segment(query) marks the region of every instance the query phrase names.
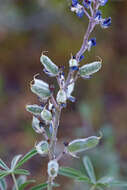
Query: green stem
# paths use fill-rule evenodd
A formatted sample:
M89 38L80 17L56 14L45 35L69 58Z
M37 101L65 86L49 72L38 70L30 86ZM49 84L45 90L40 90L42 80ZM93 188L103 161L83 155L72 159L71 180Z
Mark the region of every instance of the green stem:
M50 182L49 181L47 190L52 190L52 186Z
M14 173L10 174L12 175L12 178L15 185L16 190L19 190L18 187L16 179Z

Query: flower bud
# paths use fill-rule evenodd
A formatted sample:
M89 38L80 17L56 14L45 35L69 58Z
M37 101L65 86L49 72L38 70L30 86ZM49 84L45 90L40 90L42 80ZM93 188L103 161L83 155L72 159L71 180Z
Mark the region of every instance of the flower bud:
M66 104L67 96L66 97L66 92L62 89L60 89L57 94L57 98L56 98L58 103L61 104L62 103Z
M42 107L35 104L33 105L26 105L26 110L31 113L37 116L39 116L41 113L43 108Z
M89 64L87 64L79 68L79 73L81 76L82 77L88 76L93 74L100 70L101 66L101 61L96 61L94 62L93 62Z
M40 60L44 67L47 72L47 74L48 74L53 77L54 76L56 76L57 75L59 70L58 71L58 66L57 66L46 56L42 54L42 57L41 55Z
M34 76L34 82L35 83L31 84L31 91L41 98L43 99L47 99L50 95L49 85L43 81L39 79L36 79Z
M52 115L50 111L45 108L44 108L42 112L41 111L41 116L44 121L49 122L52 120Z
M78 63L76 59L72 58L69 60L69 67L72 69L70 70L76 71L74 70L78 70Z
M68 144L67 149L68 153L75 157L75 154L79 152L80 152L93 148L99 143L100 137L93 136L86 138L82 139L78 139L74 140Z
M33 116L32 124L32 128L36 131L34 132L41 134L42 133L44 129L43 128L40 124L40 120L37 118Z
M41 155L47 154L49 149L49 145L47 141L42 141L38 143L35 147L38 153Z
M57 161L55 160L51 160L48 164L48 173L49 177L54 178L58 175L59 165Z

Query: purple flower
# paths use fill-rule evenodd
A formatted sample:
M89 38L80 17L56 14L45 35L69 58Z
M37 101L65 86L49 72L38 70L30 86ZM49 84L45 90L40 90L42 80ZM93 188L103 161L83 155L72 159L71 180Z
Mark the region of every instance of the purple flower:
M80 62L84 59L84 55L81 55L79 59L79 63Z
M72 6L74 6L74 7L78 4L78 0L72 0Z
M81 18L84 14L84 10L83 6L78 3L73 4L75 5L72 4L71 9L71 11L76 13L78 17L80 17Z
M91 47L96 46L96 38L91 38L88 42L88 51L90 51Z
M100 10L99 9L96 13L95 18L96 21L99 25L99 23L102 18L102 14Z
M69 68L71 69L69 70L74 71L78 71L79 70L78 66L73 66Z
M100 1L100 5L102 6L106 6L104 5L106 4L108 0L98 0Z
M85 8L89 8L89 7L91 4L91 0L83 0L83 4Z
M101 27L104 28L108 28L111 24L111 17L105 19L103 19L101 23Z

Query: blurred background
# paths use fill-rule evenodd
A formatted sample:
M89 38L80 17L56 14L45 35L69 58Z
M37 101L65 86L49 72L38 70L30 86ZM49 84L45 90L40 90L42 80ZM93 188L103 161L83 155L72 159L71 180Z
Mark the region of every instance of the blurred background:
M43 79L51 84L55 84L54 79L50 79L42 73L43 68L40 63L40 56L42 51L48 51L48 55L58 66L62 65L66 66L66 73L68 68L68 63L71 53L74 54L78 51L81 45L83 36L88 24L87 18L80 19L69 11L70 1L66 0L1 0L0 3L0 157L9 164L13 156L20 153L24 154L32 148L36 141L40 139L34 132L31 127L32 116L25 109L25 105L29 103L33 104L38 102L35 95L30 92L29 84L35 74L40 73ZM85 54L85 58L81 64L89 63L96 60L99 55L103 60L103 66L101 71L94 75L91 80L78 80L74 94L77 99L76 103L68 103L68 109L63 110L59 131L59 152L63 147L63 141L84 137L91 135L99 135L99 130L103 131L104 136L99 147L85 153L92 159L98 177L105 175L109 173L117 178L127 180L127 89L126 85L127 77L127 0L110 0L106 6L101 8L103 12L104 17L112 16L112 26L104 31L98 25L91 36L97 38L97 46ZM31 171L31 178L36 178L38 183L46 180L46 167L47 159L36 156L27 163L25 167ZM89 188L83 184L74 182L65 178L59 177L56 182L63 184L60 189L63 190L67 189L80 190ZM83 170L82 159L83 153L81 159L73 159L66 157L61 160L61 164ZM115 188L115 190L120 190L123 188Z

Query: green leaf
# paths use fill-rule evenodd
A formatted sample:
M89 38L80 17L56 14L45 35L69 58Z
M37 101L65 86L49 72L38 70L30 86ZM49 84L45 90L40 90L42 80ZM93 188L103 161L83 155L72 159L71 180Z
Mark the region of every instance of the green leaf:
M30 190L42 190L48 187L46 186L49 184L45 183L44 184L40 184L31 188Z
M6 164L1 160L3 159L0 159L0 166L2 169L9 170L9 169Z
M60 167L59 172L58 171L59 175L60 175L72 178L76 178L74 179L81 177L85 175L83 174L79 171L75 169L67 167Z
M35 180L29 180L19 186L19 190L24 190L25 187L30 184L35 182Z
M123 187L127 187L127 182L115 180L113 177L109 176L104 176L106 177L103 177L99 180L98 180L97 184L100 185L112 187L113 186L117 186L120 187L118 186Z
M46 188L47 188L48 184L49 183L43 183L45 184L40 184L31 188L30 190L42 190ZM59 187L59 184L54 183L52 186L55 187Z
M123 187L127 187L127 182L114 180L111 182L107 184L111 187L111 186L114 187L112 186Z
M22 175L18 177L16 181L17 181L18 188L19 187L21 187L19 186L26 182L27 178L26 176ZM16 190L15 185L14 185L12 190Z
M1 179L0 182L0 189L3 190L7 190L7 185L5 179Z
M34 148L24 156L19 162L15 168L17 168L21 166L30 159L37 154L37 150Z
M30 172L28 170L20 169L16 169L15 171L14 169L14 174L26 175L30 175Z
M101 138L102 137L92 136L91 137L79 139L76 139L72 141L68 144L67 149L68 152L71 156L76 157L76 155L77 153L85 151L95 147L96 146L97 146Z
M93 166L89 158L90 157L85 156L83 159L83 162L87 172L90 179L93 184L96 184L96 179Z
M86 182L90 184L91 184L91 182L88 177L84 176L77 178L76 180L80 182Z
M17 155L12 159L11 166L11 170L15 170L13 169L15 168L18 161L21 157L23 155Z
M104 177L103 177L97 181L97 183L105 185L113 181L114 179L114 178L110 176L106 176Z
M6 176L9 175L9 172L7 171L0 170L0 180Z

